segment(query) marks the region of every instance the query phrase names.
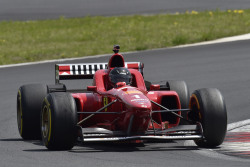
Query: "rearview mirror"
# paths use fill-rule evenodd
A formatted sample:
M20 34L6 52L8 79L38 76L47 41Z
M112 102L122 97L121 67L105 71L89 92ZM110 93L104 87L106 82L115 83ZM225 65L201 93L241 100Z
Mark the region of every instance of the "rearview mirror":
M152 84L151 86L150 84L150 91L155 91L160 90L160 85L156 84Z
M96 92L97 91L97 87L95 86L87 86L87 91L91 91Z

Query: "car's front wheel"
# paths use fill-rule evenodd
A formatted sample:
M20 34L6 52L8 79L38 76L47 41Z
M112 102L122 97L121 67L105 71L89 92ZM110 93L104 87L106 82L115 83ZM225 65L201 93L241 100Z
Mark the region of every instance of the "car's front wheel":
M48 94L46 98L45 98L42 106L41 117L41 126L42 138L45 146L50 150L69 150L73 148L76 142L77 136L77 111L75 101L73 97L72 97L70 93L58 92L60 93L52 93Z
M209 148L218 146L223 142L227 129L227 112L225 103L223 97L218 89L208 88L210 89L202 89L194 91L190 99L190 107L191 111L188 114L189 119L190 119L196 122L200 122L202 124L204 137L203 139L195 140L195 142L198 146L203 147L209 147Z

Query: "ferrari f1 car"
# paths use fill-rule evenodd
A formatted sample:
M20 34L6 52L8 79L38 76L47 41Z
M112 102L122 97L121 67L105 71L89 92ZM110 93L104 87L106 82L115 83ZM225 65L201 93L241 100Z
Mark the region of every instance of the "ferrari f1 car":
M123 56L119 53L119 46L115 46L113 51L116 52L111 57L108 63L78 64L55 64L55 85L32 84L26 85L20 87L17 95L17 115L18 129L20 134L23 139L41 139L46 147L51 150L68 150L73 148L77 141L88 142L120 142L160 140L193 140L199 147L215 147L220 145L224 139L227 127L227 113L225 103L223 97L218 89L210 88L195 90L190 97L187 85L184 81L167 81L165 85L153 84L144 80L143 73L144 64L139 62L125 62ZM93 84L84 90L67 90L65 85L60 81L70 79L93 79Z

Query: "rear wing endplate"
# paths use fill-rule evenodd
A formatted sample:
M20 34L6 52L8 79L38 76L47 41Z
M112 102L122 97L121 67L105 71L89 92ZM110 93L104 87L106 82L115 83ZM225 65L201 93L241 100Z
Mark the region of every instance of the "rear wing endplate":
M60 80L80 79L92 79L96 71L97 71L101 69L108 69L108 63L87 63L83 64L56 64L55 67L55 83L58 84L60 83ZM143 76L143 72L144 64L140 62L127 62L126 64L125 62L125 67L131 69L135 69L139 71Z

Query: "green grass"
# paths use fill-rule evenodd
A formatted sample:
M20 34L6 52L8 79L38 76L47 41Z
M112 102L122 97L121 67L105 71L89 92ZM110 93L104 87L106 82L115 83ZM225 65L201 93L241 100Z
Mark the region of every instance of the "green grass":
M250 32L250 10L220 11L216 11L196 12L194 11L181 14L163 14L148 16L143 16L137 15L131 16L109 17L93 17L75 18L67 19L62 17L56 20L28 21L4 21L0 22L0 65L54 59L86 56L100 54L112 53L112 48L114 44L120 44L121 48L121 52L141 50L166 47L211 40L223 37L231 36L248 33Z

